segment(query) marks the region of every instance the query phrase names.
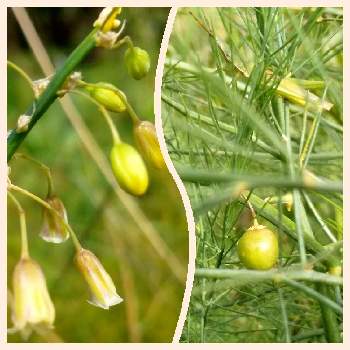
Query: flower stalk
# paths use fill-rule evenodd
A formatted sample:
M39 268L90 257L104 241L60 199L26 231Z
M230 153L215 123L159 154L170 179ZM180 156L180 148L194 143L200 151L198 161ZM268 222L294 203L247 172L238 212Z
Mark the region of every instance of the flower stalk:
M9 190L12 190L22 194L30 198L38 203L48 210L52 212L62 224L69 232L72 238L73 243L77 251L78 250L82 248L80 243L74 231L71 227L57 211L53 208L45 201L39 197L28 191L18 186L11 184L7 186Z
M9 197L13 202L18 210L20 222L21 243L21 257L22 259L27 258L29 258L29 254L28 241L27 232L26 221L25 212L23 208L15 197L12 193L8 191L7 193Z

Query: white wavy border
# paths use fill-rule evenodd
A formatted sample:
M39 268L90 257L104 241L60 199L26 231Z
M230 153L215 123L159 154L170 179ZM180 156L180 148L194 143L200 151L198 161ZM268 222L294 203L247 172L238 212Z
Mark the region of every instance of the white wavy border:
M182 331L186 318L193 284L195 268L195 258L196 254L195 249L196 244L195 231L195 224L191 204L184 185L179 177L167 151L162 125L161 112L161 96L162 80L165 61L169 40L171 34L177 11L177 7L172 7L170 10L166 26L164 32L161 45L156 72L155 81L154 101L155 123L158 138L162 154L165 160L167 166L176 184L181 196L184 206L188 225L189 237L189 258L186 285L182 306L172 343L178 343L181 336Z

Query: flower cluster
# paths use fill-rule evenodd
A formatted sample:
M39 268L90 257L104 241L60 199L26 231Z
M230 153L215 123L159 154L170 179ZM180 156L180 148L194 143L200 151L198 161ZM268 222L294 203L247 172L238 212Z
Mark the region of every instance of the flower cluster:
M21 256L14 269L12 280L11 303L13 328L8 331L20 332L25 339L34 331L45 331L54 327L55 317L55 309L43 271L39 263L30 256L29 251L25 214L24 210L13 193L20 193L39 203L42 207L42 226L39 236L46 242L56 244L62 244L67 241L72 241L76 250L74 261L87 285L90 294L89 303L100 308L107 309L114 305L121 303L123 299L119 296L112 278L105 269L100 261L93 252L83 247L77 236L69 223L67 212L63 202L54 191L51 173L49 168L37 161L25 155L16 154L15 159L22 158L31 161L37 165L44 171L48 181L48 189L45 200L14 184L8 178L8 194L18 210L20 219L21 245ZM159 170L166 167L161 153L154 126L151 122L140 120L123 91L111 84L102 82L94 84L83 82L81 72L74 72L66 79L57 93L57 97L62 97L68 93L77 93L83 95L97 105L108 123L113 139L110 155L111 168L120 187L132 195L140 196L146 193L149 185L149 177L145 160ZM150 69L150 59L147 51L133 45L131 38L127 36L119 40L124 27L117 17L121 12L121 7L104 9L94 24L96 35L94 39L96 46L112 49L119 48L124 44L128 45L124 58L124 62L128 73L134 80L139 80L146 76ZM109 113L127 113L133 122L135 143L137 148L121 140L119 134ZM52 81L52 77L47 77L31 83L35 98L39 98ZM31 116L24 115L19 118L16 132L20 133L28 131Z

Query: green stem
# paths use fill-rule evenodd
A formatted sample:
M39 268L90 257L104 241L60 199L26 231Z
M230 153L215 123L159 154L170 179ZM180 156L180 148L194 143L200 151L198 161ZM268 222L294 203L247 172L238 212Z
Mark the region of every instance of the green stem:
M28 191L20 187L11 184L8 187L9 190L13 190L22 194L30 198L38 203L53 213L61 222L70 233L72 238L73 243L77 251L78 251L83 248L82 247L75 233L71 227L63 218L60 214L45 201L39 197Z
M330 240L330 241L334 243L337 242L337 241L333 234L317 210L313 203L311 199L308 195L307 193L303 192L303 195L309 208L311 211L314 217L321 227L323 231L327 236Z
M285 279L292 280L301 280L315 282L320 282L332 285L340 285L344 282L341 277L331 275L314 271L290 270L291 269L281 270L276 270L276 269L265 271L238 269L236 270L230 269L197 268L194 275L198 278L223 279L229 279L238 284L242 282L252 282L272 280L273 281L284 281Z
M328 297L301 283L292 280L286 279L283 282L290 286L295 288L316 300L325 307L328 307L338 314L342 314L343 312L342 307Z
M201 122L207 125L212 126L218 126L221 130L237 135L238 131L236 127L230 124L220 121L215 121L211 118L205 115L188 109L183 106L179 103L173 100L169 97L162 93L161 99L165 103L171 107L184 116L188 117ZM271 147L264 142L259 139L255 141L259 147L263 150L272 155L276 158L280 158L279 153L275 151L275 149Z
M19 158L24 159L30 161L35 164L39 166L41 170L45 173L46 177L47 177L48 185L47 197L51 197L54 192L54 188L52 176L50 168L44 164L37 160L29 156L22 153L16 153L14 156L15 159Z
M323 303L320 303L321 312L325 331L326 340L330 343L341 343L341 337L338 323L337 316L333 309ZM331 299L332 299L331 291L330 287L322 283L318 283L317 286L318 291L323 295Z
M28 125L28 130L25 132L17 133L15 129L10 131L7 138L7 161L10 161L13 155L39 119L41 118L58 96L57 93L64 83L66 79L74 70L77 66L95 46L95 35L98 29L93 29L71 54L61 68L57 70L57 71L52 78L48 86L45 90L39 97L27 110L25 114L31 116L31 119Z
M112 49L116 49L120 47L124 44L126 43L130 48L133 48L133 42L131 38L129 37L131 36L126 36L121 39L122 40L117 41L117 42L112 48Z
M260 176L256 176L247 174L235 174L231 172L226 172L202 169L194 169L190 167L175 163L176 170L183 181L196 183L204 185L215 183L231 183L231 185L242 183L248 188L271 187L289 189L297 188L300 189L324 192L342 192L342 181L330 181L326 180L322 181L316 179L312 182L301 179L294 179L283 177L278 177L268 174Z
M286 303L284 299L283 290L282 288L278 288L278 292L280 304L281 314L282 321L284 328L284 339L286 343L290 343L291 341L291 336L288 321L288 316L286 307Z
M83 97L87 99L96 105L103 116L111 132L113 141L114 144L118 144L122 142L121 141L120 136L116 127L112 120L112 119L107 110L103 106L90 96L80 91L74 90L76 91L70 91L70 93L73 93ZM85 86L88 85L87 83Z
M7 66L11 67L13 69L23 77L30 86L31 89L33 93L34 99L35 97L35 90L33 85L33 81L32 80L26 72L14 63L8 60L7 61Z
M26 225L26 221L25 212L23 208L15 197L12 193L8 191L7 193L17 208L19 215L20 223L21 243L21 257L22 259L26 258L30 258L29 257L28 238Z

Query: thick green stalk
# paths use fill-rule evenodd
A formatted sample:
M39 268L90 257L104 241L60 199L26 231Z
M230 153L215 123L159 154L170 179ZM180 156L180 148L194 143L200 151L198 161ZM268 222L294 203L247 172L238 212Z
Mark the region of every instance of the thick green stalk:
M323 303L320 302L320 306L321 310L325 333L326 338L327 342L332 343L338 343L342 342L341 337L338 323L337 316L333 309ZM332 295L330 287L322 283L318 283L317 286L318 292L330 299L332 299Z
M95 35L98 29L94 29L90 33L71 54L60 69L59 68L52 78L48 86L39 98L33 102L33 103L27 110L25 114L31 117L27 131L19 133L14 129L9 132L7 139L7 161L10 161L13 155L39 119L41 118L58 96L57 93L64 83L66 79L74 70L77 66L95 46Z
M313 271L291 270L290 269L280 270L274 269L266 271L239 269L236 270L232 269L199 268L197 268L194 275L198 278L223 279L232 279L236 283L240 283L244 281L254 282L261 281L266 281L268 280L278 282L286 280L299 280L316 282L320 282L332 285L340 285L344 282L341 277L319 272Z
M297 179L282 177L277 177L272 174L268 174L261 176L257 176L245 174L237 174L228 171L224 172L210 169L211 170L203 169L194 169L188 166L185 166L175 163L176 170L183 181L196 183L204 185L215 183L232 183L232 185L239 183L244 184L247 188L270 187L289 189L294 189L294 188L324 192L342 192L342 181L334 181L324 180L322 181L315 179L313 181L307 180L306 181L301 178Z

